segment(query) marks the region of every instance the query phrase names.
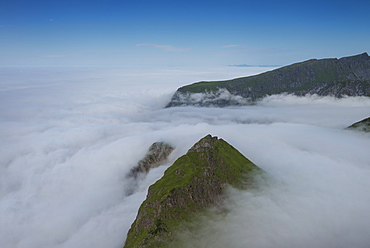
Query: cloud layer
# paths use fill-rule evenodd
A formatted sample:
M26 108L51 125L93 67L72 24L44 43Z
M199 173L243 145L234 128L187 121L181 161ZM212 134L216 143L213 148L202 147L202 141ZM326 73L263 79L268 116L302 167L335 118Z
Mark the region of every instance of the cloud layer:
M221 74L219 70L161 70L153 71L106 69L1 69L0 99L0 171L0 247L28 247L122 247L127 233L141 203L145 198L147 187L159 178L169 164L151 171L145 179L140 181L134 194L125 198L125 189L131 186L125 176L145 154L148 147L155 141L165 141L177 147L170 157L170 163L183 154L200 138L209 133L223 138L270 174L270 179L261 183L262 190L251 192L230 191L229 213L221 218L204 219L198 236L184 236L190 247L368 247L370 197L367 192L369 187L369 154L370 136L342 129L369 115L370 100L366 98L297 97L282 95L264 98L258 105L218 109L186 107L163 109L177 87L194 81L230 78L254 72L255 68L231 68Z

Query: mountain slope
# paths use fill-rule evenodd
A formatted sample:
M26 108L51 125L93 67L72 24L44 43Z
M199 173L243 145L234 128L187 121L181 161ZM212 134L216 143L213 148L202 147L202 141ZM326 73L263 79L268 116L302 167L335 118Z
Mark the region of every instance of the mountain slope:
M286 93L298 95L315 94L323 96L329 95L339 97L346 95L349 96L370 96L370 58L367 52L359 55L341 58L342 59L312 59L304 62L298 63L253 76L233 79L232 80L208 82L199 82L179 88L173 96L167 107L171 107L185 105L210 106L223 106L244 104L261 98L267 95ZM198 94L195 98L193 93L202 93L202 95Z
M356 130L364 132L370 132L370 117L366 118L353 124L348 127L347 128L347 129Z
M229 185L238 188L247 188L254 187L254 174L262 171L233 147L221 139L208 135L195 144L185 155L181 157L170 167L166 171L163 177L151 186L150 186L146 200L142 203L137 216L128 233L125 247L178 247L178 243L174 246L176 232L181 231L182 223L192 220L196 214L204 212L211 207L220 208L225 188Z

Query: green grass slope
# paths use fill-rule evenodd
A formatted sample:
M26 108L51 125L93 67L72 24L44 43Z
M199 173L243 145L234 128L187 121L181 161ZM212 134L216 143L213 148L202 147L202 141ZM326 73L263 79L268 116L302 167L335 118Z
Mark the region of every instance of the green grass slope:
M147 197L140 207L137 217L128 233L125 247L175 247L179 247L180 244L176 243L175 234L180 231L184 223L192 220L196 214L202 213L211 207L215 208L219 207L223 198L225 189L228 185L238 188L243 188L254 187L253 175L262 171L233 147L223 140L208 135L195 144L185 155L181 157L170 167L166 171L163 177L155 183L149 188Z

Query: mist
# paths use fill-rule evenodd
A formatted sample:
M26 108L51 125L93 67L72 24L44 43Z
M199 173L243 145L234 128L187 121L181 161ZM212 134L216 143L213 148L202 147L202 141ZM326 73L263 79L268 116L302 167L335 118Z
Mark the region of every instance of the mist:
M166 168L182 155L198 140L208 134L223 138L269 174L269 180L261 180L259 190L247 192L230 189L227 203L228 213L221 217L203 218L197 235L182 234L189 247L369 247L370 217L370 179L370 135L343 129L351 124L370 115L370 99L365 97L349 97L338 99L331 97L278 95L264 98L255 106L212 108L180 107L164 109L176 89L183 85L202 80L220 80L258 73L270 68L240 68L229 67L211 69L153 69L149 70L110 68L0 68L0 246L21 248L64 247L122 247L128 231L147 192L148 187L162 176ZM132 184L125 176L145 154L150 145L157 141L164 141L176 147L170 156L169 163L152 170L145 179L138 181L132 195L124 196Z

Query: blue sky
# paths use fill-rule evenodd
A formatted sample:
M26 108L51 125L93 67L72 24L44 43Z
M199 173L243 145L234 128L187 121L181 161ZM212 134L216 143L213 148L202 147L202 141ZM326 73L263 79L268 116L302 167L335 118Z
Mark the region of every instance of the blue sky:
M370 16L368 12L370 8L370 0L338 1L325 0L319 1L244 1L224 0L214 1L170 0L100 1L95 0L79 1L3 0L0 4L0 66L122 66L145 67L179 67L200 66L207 67L243 64L262 65L284 65L312 58L341 57L370 51Z

